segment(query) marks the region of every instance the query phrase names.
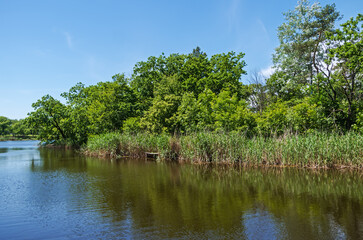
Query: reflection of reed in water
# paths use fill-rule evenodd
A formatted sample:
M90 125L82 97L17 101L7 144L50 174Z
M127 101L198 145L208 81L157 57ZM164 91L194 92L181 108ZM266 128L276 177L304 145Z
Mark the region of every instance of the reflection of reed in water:
M313 239L326 238L334 238L338 230L344 233L347 239L362 239L361 232L363 193L362 172L351 170L347 171L283 168L245 167L244 165L213 165L209 164L193 165L188 164L145 162L145 159L119 159L112 161L83 157L71 151L41 149L41 166L35 160L36 172L44 172L53 177L61 176L72 178L67 188L74 204L79 204L79 209L90 209L109 221L114 230L126 222L133 223L128 225L136 238L145 238L151 234L157 237L177 238L181 236L188 236L192 238L215 238L228 236L232 238L243 238L255 230L264 236L274 233L277 239L284 238L301 238L301 231L304 231L305 237ZM58 180L52 178L53 186L63 186L63 189L52 189L53 194L63 191L66 184L56 184ZM253 225L252 222L264 220L266 228L257 229L259 225Z
M345 172L330 170L323 170L272 168L254 168L204 165L187 165L156 163L146 163L142 161L119 161L115 163L96 160L87 160L89 169L93 174L109 176L96 187L117 220L121 210L128 208L133 220L134 227L138 229L153 228L164 226L163 233L167 233L169 237L178 237L179 231L188 231L196 236L202 236L209 229L218 236L223 234L241 237L246 229L244 216L263 212L268 213L268 220L272 221L271 225L282 229L276 232L283 235L277 238L293 238L300 235L296 229L303 229L308 237L315 239L321 237L334 237L332 224L343 229L348 238L357 239L356 233L361 231L358 223L363 221L360 205L363 200L363 189L361 175L358 171ZM350 225L355 222L355 228Z

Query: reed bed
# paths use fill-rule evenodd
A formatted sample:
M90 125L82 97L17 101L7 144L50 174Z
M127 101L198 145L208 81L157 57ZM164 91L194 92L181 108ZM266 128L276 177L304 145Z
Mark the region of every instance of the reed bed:
M196 163L217 163L257 165L286 166L315 167L363 167L363 137L360 133L350 132L345 134L331 133L323 133L319 132L301 135L289 133L278 137L269 137L257 136L250 138L240 133L197 132L186 135L178 136L172 136L165 134L158 135L143 133L133 135L129 134L112 133L91 137L84 152L89 155L97 156L120 157L126 156L139 158L145 156L145 152L155 152L159 153L159 160L169 160L184 161Z

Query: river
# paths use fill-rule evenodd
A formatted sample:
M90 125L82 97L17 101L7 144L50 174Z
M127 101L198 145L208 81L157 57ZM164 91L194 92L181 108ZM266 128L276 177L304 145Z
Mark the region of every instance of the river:
M104 160L84 157L70 150L38 149L36 141L15 141L13 142L0 142L0 239L363 239L363 184L361 171L345 171L323 170L266 168L219 167L149 162L142 160Z

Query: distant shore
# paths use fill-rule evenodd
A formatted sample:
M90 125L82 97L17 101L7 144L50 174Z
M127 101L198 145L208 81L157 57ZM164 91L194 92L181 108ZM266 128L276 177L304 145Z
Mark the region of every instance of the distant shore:
M3 141L16 141L31 140L37 140L37 136L0 136L0 142Z

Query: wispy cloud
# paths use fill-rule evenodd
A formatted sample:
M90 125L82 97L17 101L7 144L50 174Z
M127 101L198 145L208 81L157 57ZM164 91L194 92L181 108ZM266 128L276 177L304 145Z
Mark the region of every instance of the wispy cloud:
M243 21L241 21L241 15L243 12L243 0L230 0L225 10L226 17L226 21L227 25L226 25L229 36L232 39L234 39L233 49L236 51L242 51L245 45L244 44L246 37L246 33L243 29Z
M230 32L234 30L237 26L235 25L238 25L238 16L239 0L232 0L227 11L228 21L228 29Z
M270 66L266 68L261 70L260 73L260 74L266 78L269 78L275 71L275 69L271 66Z
M65 38L67 44L70 49L74 48L73 47L73 43L72 36L71 37L70 33L66 32L63 32L63 34Z
M268 39L269 39L269 34L266 28L264 23L263 22L259 17L257 20L257 24L259 25L261 29Z

